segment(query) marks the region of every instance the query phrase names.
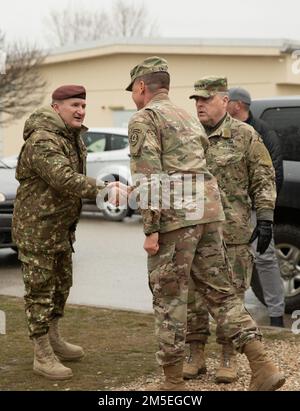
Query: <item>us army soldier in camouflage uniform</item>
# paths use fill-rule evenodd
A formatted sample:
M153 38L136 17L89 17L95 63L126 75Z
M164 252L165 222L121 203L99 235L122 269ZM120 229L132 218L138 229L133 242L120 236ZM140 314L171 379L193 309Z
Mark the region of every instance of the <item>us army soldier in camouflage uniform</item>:
M58 329L58 320L63 316L65 304L72 284L72 247L76 226L81 210L81 198L95 199L100 188L96 186L96 180L85 176L86 168L86 149L79 134L87 129L82 124L85 116L86 92L83 86L72 85L59 87L52 93L53 105L36 110L26 121L24 131L24 143L19 156L16 177L20 184L16 197L13 219L13 238L18 248L25 287L25 306L30 336L34 343L34 372L47 378L63 380L72 377L72 371L60 363L58 359L72 361L80 360L84 354L82 347L68 343L61 338Z
M215 179L207 168L203 150L207 142L202 126L185 111L175 106L168 98L169 78L167 63L164 59L155 56L148 58L131 70L131 81L126 90L132 91L132 97L139 111L131 118L129 125L129 137L131 157L131 171L133 175L140 174L146 176L146 181L139 180L141 195L145 190L145 186L152 188L151 183L153 176L166 174L183 178L186 173L191 174L195 177L203 176L204 186L204 215L189 219L192 201L179 210L171 201L169 210L160 206L154 207L150 200L147 206L141 209L144 226L145 239L144 248L148 254L149 283L153 296L156 332L159 344L157 355L158 362L163 368L165 380L162 386L147 389L178 390L185 389L182 377L187 319L187 308L188 286L190 275L194 281L196 289L203 295L211 313L218 323L222 323L226 337L234 342L235 346L247 355L254 370L252 377L251 388L259 379L262 389L274 389L283 383L283 377L269 361L264 359L272 367L266 375L256 361L258 353L264 356L263 347L260 341L261 335L255 323L246 311L240 299L236 296L230 280L232 272L224 251L221 222L224 218L218 189ZM269 382L264 386L265 378Z
M252 230L250 221L251 217L251 205L256 209L258 220L258 246L261 253L265 252L272 238L272 225L276 194L275 185L275 175L270 156L260 137L251 126L232 118L226 111L228 99L227 90L227 79L223 77L212 76L203 78L195 83L195 90L190 98L195 99L196 108L199 119L204 126L208 136L210 144L206 152L206 156L208 167L211 173L217 177L219 187L221 191L226 220L223 224L223 231L229 257L233 270L232 282L243 300L245 291L250 285L253 262L251 248L249 244ZM195 286L191 283L189 296L188 327L187 340L190 344L190 357L184 365L184 378L194 378L200 373L206 372L204 348L209 332L208 312L202 298L197 292L193 292ZM217 326L217 340L222 346L222 353L220 366L216 373L216 382L232 382L237 378L236 359L235 351L232 344L226 337L221 327Z

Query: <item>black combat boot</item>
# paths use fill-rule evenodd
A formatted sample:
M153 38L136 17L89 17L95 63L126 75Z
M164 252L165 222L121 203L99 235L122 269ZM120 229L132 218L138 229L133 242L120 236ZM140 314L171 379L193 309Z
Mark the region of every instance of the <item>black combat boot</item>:
M278 316L280 317L270 317L270 325L274 327L279 327L284 328L284 325L283 316Z

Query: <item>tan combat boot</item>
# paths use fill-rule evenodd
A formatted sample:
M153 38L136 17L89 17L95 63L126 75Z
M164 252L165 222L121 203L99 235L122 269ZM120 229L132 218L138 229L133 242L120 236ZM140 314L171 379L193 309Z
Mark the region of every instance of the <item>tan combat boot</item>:
M49 340L54 352L59 359L63 361L77 361L81 359L84 355L84 351L81 347L67 342L63 340L59 332L58 325L59 318L55 318L50 322L49 333Z
M246 356L247 356L252 373L250 385L248 391L274 391L281 387L285 382L285 378L283 374L278 369L275 365L271 360L267 358L263 345L260 341L254 340L245 345L243 351Z
M216 372L216 383L229 383L233 382L237 380L237 362L236 353L234 348L231 343L222 345L222 352L221 354L220 365Z
M178 363L180 364L175 364L163 366L164 376L165 374L165 380L162 384L158 385L151 384L151 385L145 387L145 391L186 391L186 387L182 375L183 366L183 362Z
M49 341L47 334L33 339L34 347L34 358L33 369L34 373L35 373L51 380L64 380L69 379L73 376L72 369L68 368L61 364L55 355Z
M196 378L200 374L205 374L207 370L205 360L205 355L204 351L205 345L196 341L190 343L190 354L188 359L184 361L183 370L183 379L191 379Z

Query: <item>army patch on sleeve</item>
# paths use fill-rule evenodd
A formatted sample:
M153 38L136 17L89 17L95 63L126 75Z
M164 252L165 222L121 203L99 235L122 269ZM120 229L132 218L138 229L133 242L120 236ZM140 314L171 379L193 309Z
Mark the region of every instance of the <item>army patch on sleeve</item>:
M137 144L138 142L138 133L134 131L132 132L134 133L130 134L129 139L130 144L133 146Z
M129 136L130 152L132 156L138 156L140 155L143 144L146 137L146 134L142 127L134 127L129 129Z
M272 161L269 153L263 143L258 143L256 154L257 157L259 162L264 165L271 166L272 166Z

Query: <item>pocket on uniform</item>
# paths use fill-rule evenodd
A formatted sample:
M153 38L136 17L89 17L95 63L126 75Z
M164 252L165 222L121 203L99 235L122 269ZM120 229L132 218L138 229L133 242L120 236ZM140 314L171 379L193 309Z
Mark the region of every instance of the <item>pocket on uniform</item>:
M218 156L215 157L215 161L218 166L222 167L226 166L240 162L243 158L243 153L226 153L226 154Z
M176 335L175 331L170 329L164 328L160 328L158 336L160 344L161 343L171 345L173 346L175 342L175 339Z
M251 246L248 246L247 251L247 266L245 271L246 275L245 281L246 287L247 290L250 287L254 263L254 254Z
M154 256L148 256L148 266L149 282L150 288L152 292L156 297L163 296L174 296L178 295L179 289L177 274L177 268L175 262L175 242L170 244L160 244L159 252Z
M224 272L228 273L227 274L227 278L229 282L230 286L232 286L234 282L234 276L232 262L232 252L231 247L228 247L224 239L223 238L222 242L224 253Z
M250 286L253 264L253 256L250 247L247 245L234 245L229 247L229 255L233 270L233 275L232 282L234 286L239 293L245 292Z
M245 184L245 180L246 164L245 159L243 153L228 152L220 156L216 156L214 160L217 166L218 174L222 176L221 180L222 184L220 183L222 189L225 185L227 196L229 192L232 194L236 193L237 188L236 186L237 184L240 190Z
M37 255L27 252L22 253L19 249L19 259L23 262L22 266L23 280L27 291L36 292L49 288L51 284L55 281L54 272L54 266L55 260L54 255Z
M26 264L31 265L29 266L37 267L48 270L53 270L54 268L55 259L54 255L50 254L36 254L29 252L23 251L19 249L18 252L18 256L19 260Z

